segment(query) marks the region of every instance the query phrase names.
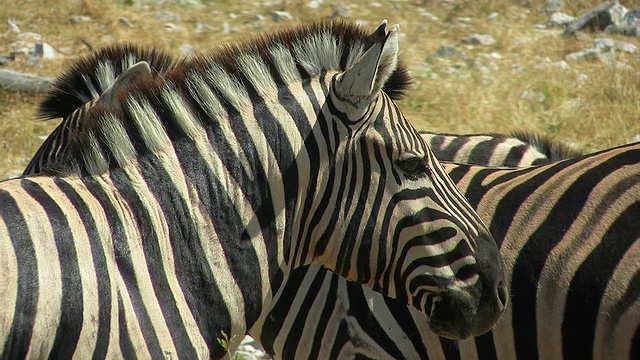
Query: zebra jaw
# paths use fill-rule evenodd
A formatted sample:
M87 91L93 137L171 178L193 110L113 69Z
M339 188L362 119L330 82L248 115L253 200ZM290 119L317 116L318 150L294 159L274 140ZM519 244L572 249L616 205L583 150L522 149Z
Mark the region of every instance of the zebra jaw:
M379 27L369 36L377 41L359 60L346 70L336 76L334 86L335 93L338 98L350 104L357 109L361 109L371 103L376 97L379 91L397 65L398 45L398 35L399 25L394 25L387 33L386 28L387 22L386 18Z

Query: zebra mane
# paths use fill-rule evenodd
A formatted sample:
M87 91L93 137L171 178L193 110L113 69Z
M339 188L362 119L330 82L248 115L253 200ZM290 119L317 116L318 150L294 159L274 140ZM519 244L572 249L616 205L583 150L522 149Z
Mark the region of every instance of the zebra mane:
M509 135L526 143L532 146L542 153L545 154L551 163L584 155L584 153L548 136L540 134L535 134L530 132L517 130L510 133Z
M114 83L115 79L126 70L138 62L145 61L149 64L152 70L158 73L163 74L178 63L178 58L168 52L131 44L120 44L101 49L86 57L79 59L67 70L55 79L50 89L38 107L38 118L43 119L65 118L89 102L95 100Z
M273 85L282 86L317 76L326 71L344 71L353 64L376 42L362 26L342 21L321 21L254 37L237 43L222 45L208 52L185 59L177 59L165 52L125 45L107 48L79 61L55 81L53 88L40 106L40 118L66 117L85 104L96 99L113 84L118 76L139 61L146 61L153 72L117 90L114 95L115 101L96 102L82 118L81 125L69 135L68 156L43 167L43 173L61 175L76 173L101 174L111 168L124 166L146 152L154 153L170 145L178 137L195 137L201 127L201 121L214 121L224 115L230 107L238 109L251 101L252 97L272 94L278 90ZM382 88L388 95L396 99L402 96L412 81L403 62L399 62ZM379 67L383 69L392 65L381 63Z

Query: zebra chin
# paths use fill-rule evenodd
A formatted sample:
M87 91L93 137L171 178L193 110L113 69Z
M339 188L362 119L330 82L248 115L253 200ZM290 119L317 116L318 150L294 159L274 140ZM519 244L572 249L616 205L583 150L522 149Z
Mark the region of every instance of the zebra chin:
M429 323L430 327L436 335L451 339L459 340L484 334L492 328L503 313L508 303L509 293L504 278L501 261L495 262L496 257L500 258L496 249L483 243L496 243L490 235L482 235L477 238L476 263L459 269L457 275L458 281L446 286L443 279L437 287L440 291L434 293L428 290L414 291L413 304L429 317ZM426 287L433 290L433 286ZM460 279L461 275L465 279Z

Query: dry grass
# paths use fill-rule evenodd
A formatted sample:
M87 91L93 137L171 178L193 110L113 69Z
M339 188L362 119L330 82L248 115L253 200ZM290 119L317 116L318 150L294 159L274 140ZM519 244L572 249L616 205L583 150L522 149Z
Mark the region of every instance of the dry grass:
M570 63L571 71L551 66L571 52L592 46L592 40L563 39L556 33L551 34L534 30L534 25L547 23L547 16L538 13L545 1L453 0L390 0L378 8L369 1L349 1L353 20L363 21L373 28L383 17L402 24L402 56L410 65L417 84L406 99L399 103L416 127L447 132L484 132L523 129L547 134L591 151L628 142L640 132L640 61L637 54L618 53L618 60L631 65L634 70L621 70L599 62ZM325 0L317 11L306 7L307 1L203 1L204 8L180 5L180 1L149 1L119 0L115 1L73 0L62 3L52 0L0 0L0 19L17 18L23 32L30 31L42 34L45 41L63 53L58 60L42 62L42 67L24 65L22 58L4 68L50 76L58 74L77 57L89 53L88 42L97 47L115 43L132 41L175 50L184 43L202 49L264 29L270 29L290 22L274 23L269 14L271 10L287 10L293 14L297 23L331 15L344 1ZM42 140L55 126L55 122L32 121L39 96L0 92L0 179L19 174ZM460 46L468 55L468 59L452 59L449 64L431 55L443 44L456 45L460 39L473 33L490 33L498 40L495 45L470 49ZM480 52L501 54L502 59L481 61L495 64L499 70L484 71L470 60L477 59ZM166 20L155 20L153 14L164 10L180 15L180 19L172 22L184 30L168 31L165 27ZM597 5L602 1L567 2L567 13L576 15ZM15 50L10 44L19 38L5 30L0 37L0 54ZM521 99L524 90L544 93L543 102ZM91 16L92 22L71 25L69 18L76 15ZM442 20L435 23L419 13L424 9ZM118 22L119 16L124 16L136 27L128 28ZM500 14L496 21L487 21L486 16L495 11ZM615 36L615 38L640 45L638 39ZM223 22L228 22L233 30L227 34L222 32ZM635 7L630 0L620 2L629 8ZM586 81L578 82L580 73L589 77ZM604 35L590 34L591 39ZM471 21L459 20L468 16Z

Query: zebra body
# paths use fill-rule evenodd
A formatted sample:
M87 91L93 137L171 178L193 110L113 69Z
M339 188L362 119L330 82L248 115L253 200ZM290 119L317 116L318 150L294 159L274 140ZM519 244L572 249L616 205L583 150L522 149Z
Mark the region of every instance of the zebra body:
M500 246L510 285L512 297L504 315L489 333L470 339L455 341L437 337L429 328L425 317L395 300L384 297L316 266L297 269L277 295L272 308L249 332L276 358L350 358L361 357L382 359L640 359L640 264L640 144L636 143L543 166L523 169L499 169L464 165L444 164L449 174L489 226Z
M43 173L0 183L0 262L0 303L10 305L0 308L0 353L4 358L61 356L218 358L226 356L263 312L293 269L315 262L416 308L430 317L430 327L442 335L460 338L486 331L502 313L506 296L496 243L412 127L382 88L386 82L406 78L404 67L397 63L397 27L387 30L385 21L372 35L355 25L342 22L321 22L272 34L198 57L176 61L160 72L157 65L143 58L120 69L98 58L80 62L58 80L42 111L49 116L67 115L82 108L70 127L60 128L68 135L61 156L50 162L37 162ZM136 58L124 48L115 48L94 56L111 53L118 59ZM407 82L400 81L391 91L401 91ZM96 95L88 84L98 84ZM45 149L38 154L53 154Z

